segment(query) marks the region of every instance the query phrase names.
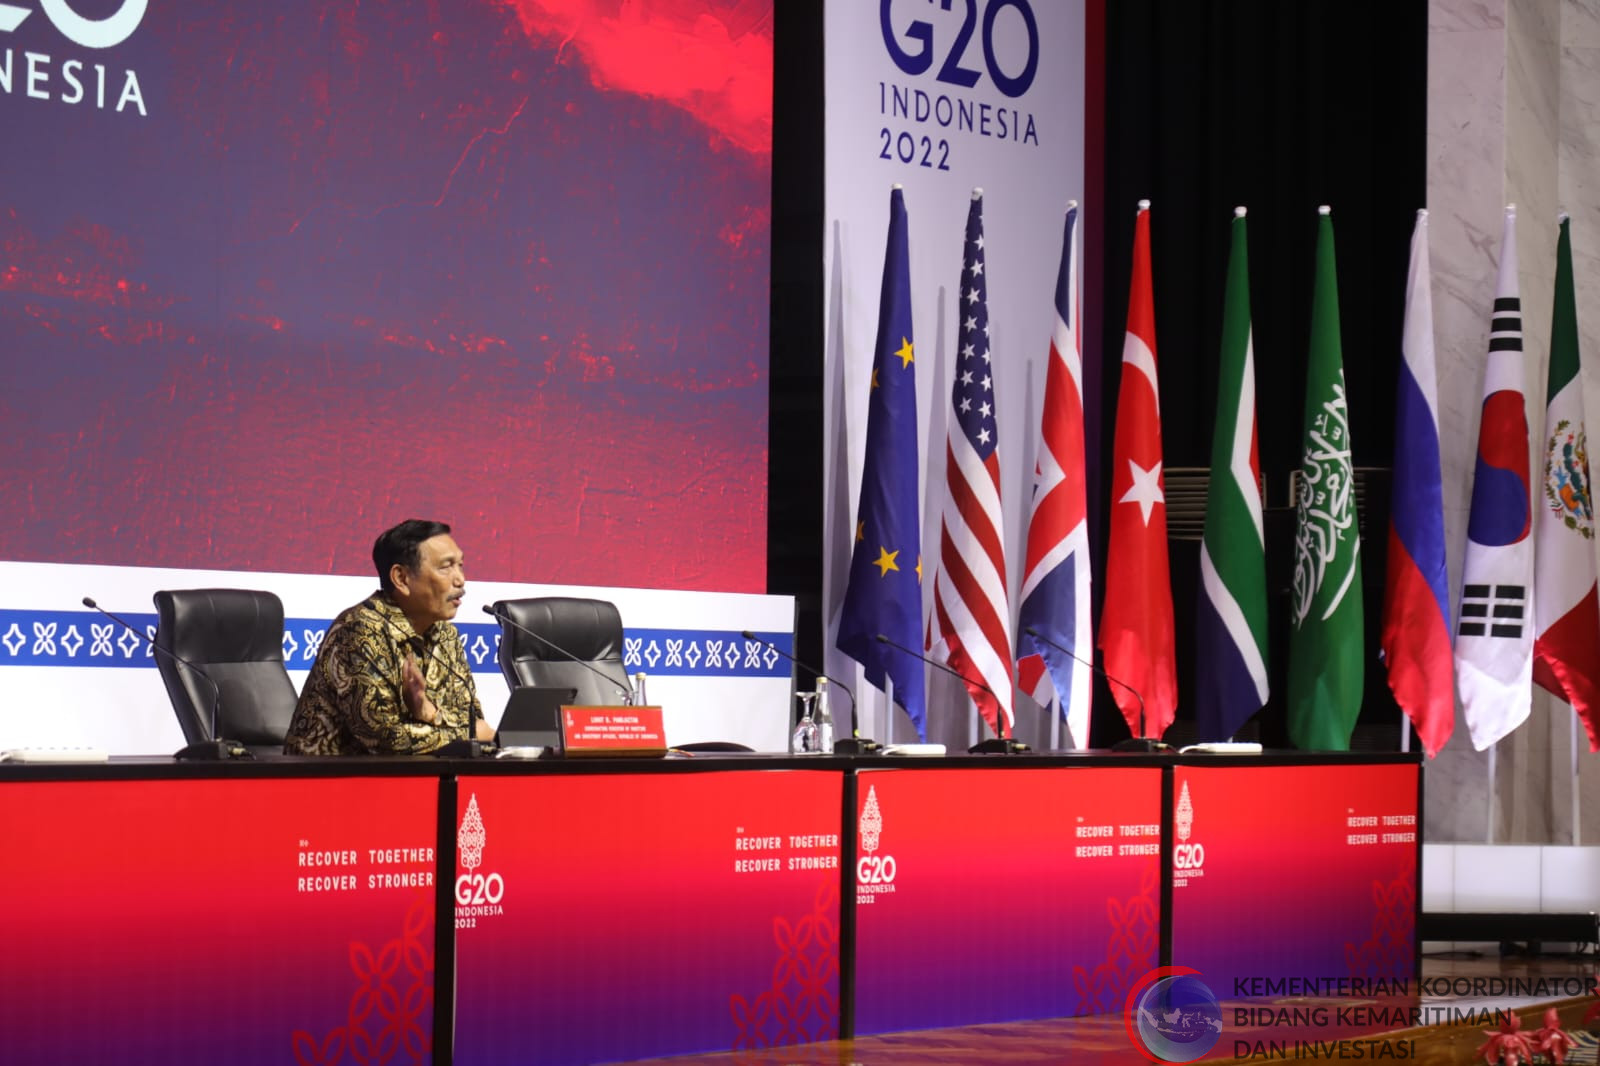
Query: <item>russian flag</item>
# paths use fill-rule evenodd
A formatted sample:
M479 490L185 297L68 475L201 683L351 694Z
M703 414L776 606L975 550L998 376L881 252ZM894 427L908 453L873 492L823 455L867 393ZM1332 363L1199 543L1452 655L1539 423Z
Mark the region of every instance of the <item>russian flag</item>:
M1418 212L1412 240L1396 408L1395 451L1381 647L1393 696L1414 725L1427 755L1436 756L1452 735L1454 722L1454 682L1447 593L1447 564L1443 525L1441 468L1426 210Z

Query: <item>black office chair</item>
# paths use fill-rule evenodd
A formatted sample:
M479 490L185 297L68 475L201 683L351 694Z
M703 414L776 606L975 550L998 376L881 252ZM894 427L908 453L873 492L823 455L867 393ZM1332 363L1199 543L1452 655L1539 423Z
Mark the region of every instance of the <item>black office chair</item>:
M674 750L691 753L753 753L755 749L740 742L728 741L699 741L674 745Z
M618 608L609 601L567 597L544 597L498 601L491 607L500 620L502 637L497 658L509 687L533 686L576 689L578 705L622 705L631 689L623 663L623 628Z
M239 589L158 590L153 597L158 616L156 643L204 671L206 678L156 651L157 665L188 745L220 739L212 736L212 711L215 704L219 738L237 742L256 754L279 754L298 699L283 660L284 611L280 598L271 592Z

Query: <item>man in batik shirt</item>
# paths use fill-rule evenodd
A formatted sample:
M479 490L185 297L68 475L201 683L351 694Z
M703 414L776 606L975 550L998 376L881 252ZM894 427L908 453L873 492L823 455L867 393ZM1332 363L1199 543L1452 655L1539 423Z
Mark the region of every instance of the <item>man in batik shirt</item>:
M371 597L341 613L330 627L300 696L285 742L286 755L413 754L435 751L454 739L493 740L493 731L484 720L460 637L451 620L458 611L465 587L462 552L444 523L408 519L378 536L372 556L382 586Z

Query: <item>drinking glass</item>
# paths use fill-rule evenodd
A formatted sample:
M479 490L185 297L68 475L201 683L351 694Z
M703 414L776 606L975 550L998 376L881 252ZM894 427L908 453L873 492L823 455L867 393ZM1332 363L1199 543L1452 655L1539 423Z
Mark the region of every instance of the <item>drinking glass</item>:
M814 710L818 693L813 692L797 692L796 697L800 702L801 714L792 737L792 754L814 754L821 753L821 744L820 729L814 718Z

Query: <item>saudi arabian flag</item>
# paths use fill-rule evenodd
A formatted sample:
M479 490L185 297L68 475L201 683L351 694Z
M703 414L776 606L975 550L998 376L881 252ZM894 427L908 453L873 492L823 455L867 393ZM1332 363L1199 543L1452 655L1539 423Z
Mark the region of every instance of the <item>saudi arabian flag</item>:
M1291 741L1302 750L1347 750L1361 705L1364 678L1361 572L1348 410L1342 359L1333 232L1329 207L1323 206L1320 213L1304 418L1304 444L1299 474L1288 693L1288 724Z
M1592 751L1600 750L1600 611L1597 594L1592 484L1587 456L1569 221L1563 216L1560 225L1548 376L1542 487L1536 488L1535 597L1534 681L1571 704L1586 727Z

